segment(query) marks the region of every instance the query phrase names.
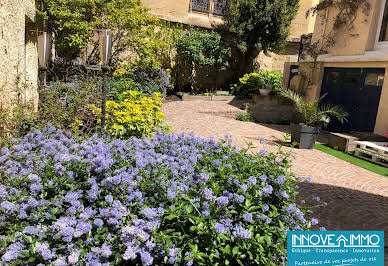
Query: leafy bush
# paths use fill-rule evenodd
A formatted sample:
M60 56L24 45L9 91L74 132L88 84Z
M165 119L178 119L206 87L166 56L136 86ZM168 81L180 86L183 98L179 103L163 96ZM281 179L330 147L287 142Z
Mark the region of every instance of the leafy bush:
M166 128L162 125L165 115L160 110L162 103L162 99L160 93L155 93L149 97L146 96L140 92L136 91L127 91L119 95L117 101L111 100L106 102L106 127L108 132L115 137L126 138L133 136L141 137L142 136L148 136L153 133L155 128L163 129ZM90 108L97 114L99 124L101 121L101 109L91 104Z
M192 29L181 37L176 44L176 64L173 70L173 76L175 80L175 84L181 89L185 86L189 85L191 89L196 90L193 92L198 92L202 87L201 81L205 78L211 78L215 80L220 72L228 69L231 53L229 49L225 47L221 37L217 32L206 32Z
M15 137L23 137L31 129L36 118L36 115L33 101L28 100L23 97L23 92L28 88L18 86L18 84L15 84L15 90L12 94L10 91L5 91L4 88L0 88L0 147L6 145L9 141L11 139Z
M275 70L270 71L266 70L267 71L260 71L259 74L260 78L261 78L264 84L264 88L269 89L273 91L281 91L282 89L283 75L277 71Z
M99 103L101 95L101 85L99 81L95 80L81 81L83 80L75 80L69 83L59 82L52 82L49 86L40 89L40 99L38 116L33 125L37 128L41 128L45 127L49 124L63 128L65 130L69 130L74 133L90 133L95 131L96 127L96 116L89 110L89 105Z
M223 141L218 143L212 139L203 139L189 136L158 133L152 138L147 138L110 141L95 137L85 140L76 139L58 129L51 127L40 131L35 131L16 141L11 148L2 150L0 174L9 178L0 187L0 206L1 262L17 265L43 264L64 265L68 264L95 265L102 263L119 264L129 260L131 265L152 264L221 265L232 264L279 265L284 260L286 251L286 231L306 229L317 222L305 220L305 210L295 204L295 179L289 171L289 159L286 153L274 154L263 150L258 154L253 154L247 149L239 150Z
M345 118L350 115L341 107L336 105L324 105L320 104L322 99L326 96L326 94L317 99L313 100L307 100L294 91L287 89L283 89L281 93L282 96L294 102L296 107L296 114L294 122L298 124L302 123L307 126L319 127L328 125L333 117L342 123L348 120Z
M244 111L239 113L238 113L236 117L236 120L248 122L253 122L253 120L251 116L248 112Z
M154 71L152 70L144 71L146 70L133 69L126 65L121 65L114 73L114 78L109 83L110 95L113 99L117 99L118 96L124 92L130 90L135 90L143 93L147 95L151 95L156 92L166 95L167 91L171 89L170 78L169 73L165 70L160 68Z
M263 89L264 83L260 75L261 74L256 73L252 73L246 74L242 77L239 79L239 83L238 84L234 84L231 88L233 94L241 98L250 98L254 95L260 95L259 89Z

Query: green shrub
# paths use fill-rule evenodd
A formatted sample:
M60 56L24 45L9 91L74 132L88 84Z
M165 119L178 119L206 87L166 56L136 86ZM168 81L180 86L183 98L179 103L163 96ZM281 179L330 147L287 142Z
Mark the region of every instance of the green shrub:
M143 70L135 68L131 68L128 64L123 64L115 70L113 74L113 78L110 80L109 85L110 97L113 99L117 99L117 97L125 91L134 90L141 92L147 95L151 95L156 92L158 92L164 96L166 95L167 91L171 90L172 86L170 83L170 76L169 72L163 69L151 70Z
M261 77L258 73L252 73L246 74L242 77L239 79L239 83L235 84L231 87L232 93L240 98L246 98L246 99L250 98L254 95L260 95L259 89L263 89L264 83Z
M173 70L173 78L174 76L176 86L181 89L186 86L188 86L197 94L203 87L202 81L209 78L215 81L220 72L228 69L231 53L229 49L225 47L221 37L217 32L208 32L191 29L176 42L176 64Z
M12 138L23 137L33 126L36 116L34 103L31 101L23 98L23 93L27 88L27 86L22 86L21 88L18 84L14 84L16 88L14 92L6 91L0 88L0 147L6 145Z
M266 70L267 71L261 71L260 70L259 75L262 80L264 84L264 88L274 91L281 91L282 89L283 75L277 71L275 70L270 71Z
M236 117L236 120L248 122L252 122L254 121L249 113L245 111L238 113Z
M258 154L228 145L225 141L218 143L212 139L201 139L192 135L188 136L158 133L152 138L131 138L127 140L107 140L95 137L84 140L63 134L62 130L51 127L27 135L24 139L16 140L10 149L3 149L0 159L0 175L9 177L0 187L0 229L1 263L15 265L65 265L69 264L88 265L112 264L121 265L280 265L286 260L287 230L306 230L317 223L316 219L307 220L304 215L307 210L296 204L296 179L289 169L289 154L283 153L273 154L263 150Z
M96 117L89 109L89 104L97 104L101 102L101 86L100 82L93 80L84 81L80 80L67 83L61 82L52 82L49 86L40 89L40 99L38 115L33 127L37 128L42 128L50 124L60 127L64 130L69 130L76 134L92 133L96 131Z

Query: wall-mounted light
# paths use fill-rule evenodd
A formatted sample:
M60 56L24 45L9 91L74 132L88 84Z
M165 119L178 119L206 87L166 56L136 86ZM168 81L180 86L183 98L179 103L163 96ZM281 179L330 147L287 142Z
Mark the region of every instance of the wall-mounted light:
M102 66L108 66L109 64L112 52L112 35L110 34L108 30L107 30L100 32L99 44L100 48L100 52L101 62Z
M100 33L99 44L101 61L103 73L102 92L102 102L101 123L101 129L103 134L105 129L106 113L106 109L107 87L107 73L109 69L109 63L111 58L112 52L112 36L109 32L108 30L105 30Z
M40 75L40 81L41 87L44 87L46 82L46 76L47 68L49 60L51 53L52 38L51 34L47 33L48 32L44 32L38 36L38 55Z

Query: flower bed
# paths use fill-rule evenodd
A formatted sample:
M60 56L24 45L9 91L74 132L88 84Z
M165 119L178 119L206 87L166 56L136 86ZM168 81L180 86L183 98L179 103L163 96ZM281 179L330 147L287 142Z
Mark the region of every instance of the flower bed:
M0 160L0 177L8 177L0 188L0 207L1 263L20 264L43 264L64 265L71 264L96 265L100 263L119 264L127 261L130 265L155 264L215 265L240 264L279 265L286 254L286 231L306 229L313 223L304 218L304 211L295 204L295 179L287 169L289 164L287 155L268 153L264 150L255 155L228 145L229 138L221 142L189 136L158 133L152 138L131 138L127 140L106 140L96 137L85 140L76 139L53 127L28 134L24 139L17 140L9 150L4 148Z

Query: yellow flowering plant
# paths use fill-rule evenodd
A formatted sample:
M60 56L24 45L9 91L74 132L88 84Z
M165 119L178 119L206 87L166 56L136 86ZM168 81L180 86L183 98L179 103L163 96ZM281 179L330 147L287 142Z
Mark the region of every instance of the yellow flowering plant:
M113 136L121 138L127 138L133 136L139 137L144 136L150 136L156 128L167 130L168 128L162 124L166 116L160 111L162 104L162 97L160 93L154 93L148 97L139 91L129 90L124 92L120 96L118 101L112 100L107 101L106 106L106 131ZM97 108L94 104L89 108L98 116L98 123L101 123L101 108Z

